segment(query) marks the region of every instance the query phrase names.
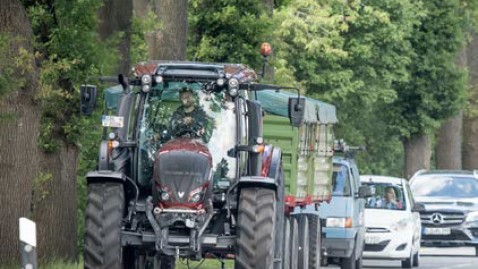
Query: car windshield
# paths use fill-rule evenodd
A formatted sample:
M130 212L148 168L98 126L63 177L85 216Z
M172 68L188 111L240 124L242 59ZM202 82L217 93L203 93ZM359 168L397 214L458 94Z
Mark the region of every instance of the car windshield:
M227 151L236 145L236 126L235 105L232 99L223 92L207 92L203 90L204 85L200 83L170 82L166 84L160 84L148 94L144 106L143 115L140 126L139 148L141 153L138 162L138 175L140 182L148 182L152 177L152 168L156 151L165 143L177 138L190 138L207 146L212 156L213 162L213 177L215 181L224 178L234 178L236 171L236 159L228 156Z
M366 182L368 183L362 183L362 185L374 186L375 190L375 195L371 197L367 198L365 207L374 209L397 210L406 210L406 203L402 186L390 184L382 183Z
M478 180L472 177L463 177L445 176L442 175L438 176L428 176L418 177L412 181L411 188L413 195L418 196L445 196L460 197L464 198L469 197L478 197Z
M347 167L347 166L339 164L334 164L332 180L332 195L335 196L350 196L350 184L349 173Z

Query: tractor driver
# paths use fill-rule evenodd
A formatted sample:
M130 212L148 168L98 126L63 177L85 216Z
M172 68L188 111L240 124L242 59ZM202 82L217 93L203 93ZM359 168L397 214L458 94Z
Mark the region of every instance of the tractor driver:
M172 115L170 120L171 126L170 134L174 137L182 137L184 136L194 138L202 138L205 143L209 141L211 134L210 126L211 120L206 114L204 110L196 103L196 98L191 88L183 87L180 91L179 96L181 104Z

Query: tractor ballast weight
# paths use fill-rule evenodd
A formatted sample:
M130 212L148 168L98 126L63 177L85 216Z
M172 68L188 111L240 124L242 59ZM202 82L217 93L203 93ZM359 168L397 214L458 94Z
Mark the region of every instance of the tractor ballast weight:
M290 214L296 207L321 202L330 192L330 186L318 185L314 177L322 172L325 176L333 168L327 166L331 153L321 135L331 135L331 127L336 121L334 107L296 94L279 91L287 88L274 85L258 84L253 70L241 64L207 64L203 63L151 61L137 64L130 79L120 76L115 80L120 84L104 90L105 107L102 122L104 129L98 160L98 170L87 174L88 194L85 218L85 268L150 268L174 268L175 259L182 258L197 260L210 256L221 257L234 253L236 268L309 268L308 256L296 246L304 243L295 232L299 224L309 228L307 214ZM81 89L83 111L90 115L93 97L84 93L95 94L89 84ZM272 96L278 97L276 104L266 101ZM315 170L311 173L304 169L304 163ZM320 110L324 108L329 109L325 118ZM324 150L324 158L319 158L319 150Z

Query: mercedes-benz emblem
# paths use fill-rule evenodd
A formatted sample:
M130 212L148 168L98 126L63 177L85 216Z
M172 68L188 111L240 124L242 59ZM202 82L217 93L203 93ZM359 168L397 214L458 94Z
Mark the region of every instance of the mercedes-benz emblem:
M436 224L442 224L444 222L443 215L439 213L435 213L433 214L432 214L430 218L433 223Z

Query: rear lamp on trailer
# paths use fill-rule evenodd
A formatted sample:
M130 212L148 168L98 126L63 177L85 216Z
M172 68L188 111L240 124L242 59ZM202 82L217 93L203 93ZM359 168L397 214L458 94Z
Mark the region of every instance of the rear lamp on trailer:
M161 200L164 201L168 201L170 198L170 196L168 192L162 192L161 195Z

